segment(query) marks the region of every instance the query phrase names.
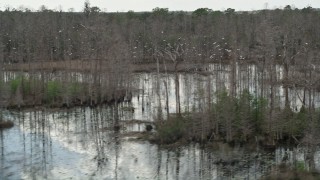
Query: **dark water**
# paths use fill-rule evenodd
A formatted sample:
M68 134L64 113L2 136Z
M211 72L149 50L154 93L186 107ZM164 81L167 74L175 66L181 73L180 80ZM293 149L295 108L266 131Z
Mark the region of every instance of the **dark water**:
M77 108L64 111L43 110L20 112L8 112L4 114L15 122L15 128L1 131L1 138L0 179L67 179L71 178L78 179L195 179L257 179L274 170L274 166L283 162L293 166L298 163L308 169L311 163L307 160L308 148L279 148L274 151L265 151L256 147L250 150L242 147L237 147L232 148L223 143L217 144L212 147L200 147L197 143L169 149L143 141L132 140L132 136L126 136L129 132L144 131L145 124L125 124L125 119L132 116L133 112L120 112L119 109L124 108L119 105L119 107L99 107L95 109L85 108ZM315 168L320 170L320 150L313 154ZM118 122L121 128L118 132L111 128Z

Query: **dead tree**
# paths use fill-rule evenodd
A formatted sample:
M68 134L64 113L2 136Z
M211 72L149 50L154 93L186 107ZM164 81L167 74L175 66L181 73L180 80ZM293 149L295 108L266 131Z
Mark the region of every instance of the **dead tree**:
M185 60L183 58L185 51L183 44L177 43L173 45L173 46L169 44L167 46L164 50L161 51L157 50L156 52L161 56L170 61L174 64L174 69L173 69L175 76L175 86L176 104L176 112L179 116L181 114L180 95L180 85L178 71L178 65Z

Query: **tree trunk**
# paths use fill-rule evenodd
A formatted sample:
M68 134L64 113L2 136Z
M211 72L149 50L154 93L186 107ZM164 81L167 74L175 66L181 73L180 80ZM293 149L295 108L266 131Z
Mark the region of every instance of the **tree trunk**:
M166 105L167 119L169 119L169 102L168 91L167 82L165 81L163 81L165 87L166 99Z
M180 107L181 109L180 102L180 89L179 76L177 71L178 63L179 62L175 62L175 87L176 103L176 113L179 115L181 115L181 111Z
M286 108L290 108L289 95L288 83L289 79L288 80L289 76L288 78L289 74L289 69L288 64L285 64L284 67L284 83L285 99L285 106Z
M234 57L232 61L231 68L231 72L230 76L231 74L230 82L231 83L230 86L231 93L230 91L231 97L236 97L236 85L237 87L236 82L237 84L236 79L236 73L237 69L236 64L236 57Z
M176 111L179 115L181 114L180 103L180 92L179 94L180 90L179 77L179 76L177 72L175 74L175 86L176 102Z
M162 112L161 103L160 88L160 79L159 64L159 58L155 58L157 59L157 88L158 104L158 120L162 120Z

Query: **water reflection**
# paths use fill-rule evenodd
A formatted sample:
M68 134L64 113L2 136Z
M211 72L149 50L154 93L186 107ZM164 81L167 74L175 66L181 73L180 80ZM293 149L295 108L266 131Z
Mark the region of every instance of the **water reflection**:
M164 118L167 116L167 113L176 113L177 102L175 95L175 74L160 74L160 96L157 95L157 73L143 73L141 74L136 74L133 84L136 89L133 96L131 105L135 108L134 119L151 120L158 117L159 109ZM228 90L230 86L230 82L228 79L228 68L226 67L220 70L216 69L213 73L209 72L205 75L201 74L179 73L179 78L180 88L179 95L180 93L181 112L203 112L213 104L216 100L217 91ZM268 99L268 103L270 103L270 99L271 89L269 85L265 84L263 85L257 80L244 74L246 71L239 71L239 76L241 79L242 86L239 85L237 90L239 95L244 89L248 89L253 96L259 97L261 86L265 87L262 93L264 98ZM290 105L293 111L299 111L303 103L302 97L308 97L310 92L305 92L303 88L293 87L288 90L289 94L288 94ZM285 104L285 95L283 86L278 83L273 86L274 100L273 104L274 108L284 108ZM320 97L319 92L312 92L312 99L305 98L305 104L313 104L315 108L319 108ZM253 66L249 71L254 71L255 67ZM278 81L280 81L280 73L277 77ZM162 82L166 82L166 87ZM168 99L168 108L166 102Z
M320 97L318 91L307 89L293 83L288 88L284 88L282 84L283 78L283 67L279 65L275 66L273 73L268 70L260 71L259 66L247 64L245 65L238 64L235 69L236 83L235 94L240 95L246 88L254 96L259 97L261 96L270 100L272 95L274 108L284 108L286 96L284 92L288 89L288 100L292 109L296 111L299 110L303 103L307 106L319 107ZM133 92L132 100L130 106L135 107L134 119L145 120L151 120L159 116L159 112L164 119L168 113L177 113L176 88L176 75L173 73L160 73L158 76L157 73L135 73L123 83L123 88L128 88L126 92ZM231 72L231 66L226 64L208 64L205 70L188 73L184 72L178 73L180 102L182 112L199 111L203 111L208 104L215 102L217 92L225 90L231 93L232 85L232 80L230 76ZM93 75L89 73L69 72L62 71L48 72L14 72L2 71L0 76L5 82L12 80L19 76L23 76L27 78L42 79L46 81L51 81L55 80L59 82L75 82L91 84L95 81ZM99 79L103 91L108 91L111 82L107 79L108 75L102 73ZM131 100L131 94L129 99L126 95L125 100ZM292 74L299 74L298 71ZM292 75L294 80L296 77Z
M214 147L200 147L197 143L170 149L143 141L132 140L132 136L144 131L147 124L153 124L153 120L161 116L166 117L168 113L176 113L175 75L163 73L158 76L155 72L135 74L132 81L133 93L131 101L109 106L99 106L95 108L49 109L44 108L27 110L6 112L4 116L13 120L16 125L13 129L0 131L0 179L63 179L67 178L86 179L219 179L227 178L242 179L257 179L267 173L276 170L275 166L283 163L293 166L302 163L306 169L315 169L320 170L320 151L306 148L279 148L270 153L258 148L252 151L241 147L232 148L222 143L215 144ZM199 111L204 111L208 104L215 102L215 93L219 90L230 89L230 66L214 64L209 66L208 71L194 74L186 73L178 73L180 85L179 92L182 112ZM270 88L261 88L268 86L262 82L264 75L260 74L255 66L238 66L236 72L238 79L238 93L247 88L252 94L267 96L270 92ZM301 105L301 100L297 97L304 97L303 90L293 87L289 92L292 109L298 109ZM275 104L284 107L284 93L281 84L275 84ZM69 76L73 81L90 82L92 77L88 75L75 73ZM61 72L48 75L47 79L59 79L65 75ZM5 82L14 78L17 74L4 71ZM282 78L282 72L281 67L277 67L275 80L279 82ZM314 91L313 100L317 108L320 96Z
M197 144L192 144L169 149L143 141L133 141L122 136L129 132L135 131L138 129L128 127L124 120L129 117L133 117L132 112L122 111L123 105L117 106L102 106L94 109L86 108L77 108L61 111L43 109L39 110L7 113L6 116L11 118L17 125L12 129L1 131L1 150L0 169L1 179L62 179L66 178L121 179L205 179L238 178L256 179L273 170L274 165L284 163L294 166L296 162L303 162L308 169L312 165L310 157L312 157L314 168L319 169L320 150L310 155L310 149L302 148L291 149L285 148L279 148L273 152L266 152L258 148L253 151L238 146L232 148L220 142L213 147L201 147ZM113 129L118 122L120 129Z

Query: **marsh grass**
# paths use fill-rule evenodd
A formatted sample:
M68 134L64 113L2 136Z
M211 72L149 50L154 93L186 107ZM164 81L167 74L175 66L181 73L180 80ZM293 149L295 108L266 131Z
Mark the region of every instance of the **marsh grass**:
M46 101L49 103L54 103L58 98L59 97L61 96L62 90L62 84L60 82L54 81L50 81L47 83L46 90Z
M124 98L124 92L128 91L122 87L117 89L112 85L107 87L99 85L99 83L92 83L89 78L84 81L73 80L67 81L58 76L54 77L51 75L32 75L29 74L25 75L19 75L7 80L1 80L0 85L1 97L3 98L4 106L11 108L18 108L39 106L58 107L68 107L84 105L89 105L93 98L96 105L105 103L109 104L117 101L121 102Z
M18 88L21 84L23 77L21 76L19 76L15 78L10 81L10 88L11 94L15 94L18 89Z
M76 97L78 96L83 92L84 88L79 82L73 82L69 84L67 88L67 92L68 92L67 94L72 97Z

